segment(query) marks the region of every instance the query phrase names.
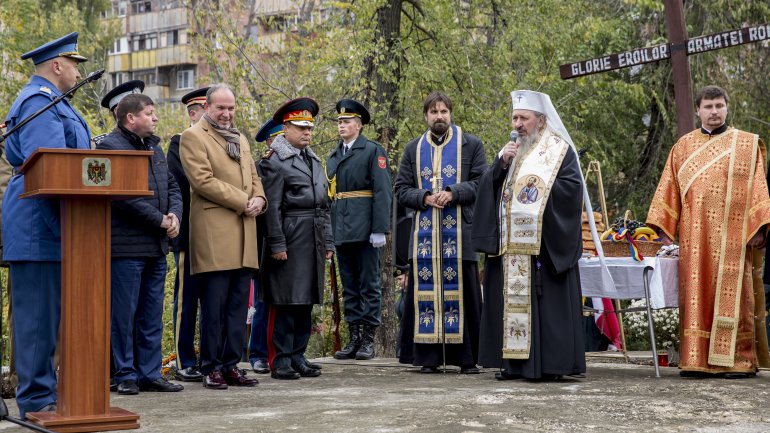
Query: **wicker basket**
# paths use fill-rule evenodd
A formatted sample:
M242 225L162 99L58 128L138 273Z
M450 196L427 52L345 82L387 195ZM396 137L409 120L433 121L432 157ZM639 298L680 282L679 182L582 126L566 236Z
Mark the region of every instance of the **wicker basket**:
M603 252L606 257L631 257L630 249L627 241L618 242L614 242L607 240L603 240L601 241ZM639 252L644 257L655 257L658 251L663 245L663 243L646 241L635 241Z
M610 240L603 240L601 241L603 252L606 257L631 257L631 254L628 242L624 240L619 242L614 242ZM652 257L656 256L657 252L664 243L638 240L634 242L636 243L639 253L644 257ZM624 217L624 227L627 220L631 219L632 214L630 210L626 210Z

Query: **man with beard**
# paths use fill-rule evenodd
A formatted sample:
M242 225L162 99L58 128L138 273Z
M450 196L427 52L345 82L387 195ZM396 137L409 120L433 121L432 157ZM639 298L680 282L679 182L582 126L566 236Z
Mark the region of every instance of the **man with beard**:
M367 109L359 102L349 99L342 99L335 104L338 115L338 130L341 140L327 160L327 177L331 179L332 219L336 249L344 295L344 316L351 336L348 344L333 356L338 359L350 359L367 360L375 357L374 340L375 332L380 323L381 300L380 261L380 248L385 245L385 236L390 230L392 191L385 149L377 143L366 138L362 133L362 126L369 123L370 115Z
M283 125L284 134L276 137L271 145L271 151L260 160L259 168L271 206L266 213L266 240L262 278L262 300L270 305L268 342L270 355L271 377L278 379L296 379L300 377L317 377L322 373L305 359L305 354L311 333L313 304L322 304L325 284L325 261L332 258L334 246L328 202L327 185L321 161L309 147L314 123L319 107L313 99L303 97L288 101L275 112L272 120Z
M180 157L180 142L181 134L177 134L171 137L167 153L169 171L173 174L180 188L183 207L183 213L180 223L180 235L173 239L171 244L177 269L174 284L174 293L172 315L177 370L175 374L175 379L183 381L198 382L203 380L203 375L199 372L198 359L195 349L196 324L198 317L198 306L200 298L200 291L195 279L190 270L189 237L190 183L184 171ZM206 93L210 87L204 87L185 94L180 100L185 105L191 126L197 123L205 113L206 101Z
M582 251L581 234L581 221L583 182L575 150L569 136L547 94L523 90L511 92L513 101L512 124L520 138L518 142L509 142L498 154L489 170L479 182L479 195L475 207L474 244L477 250L487 253L484 287L484 305L481 324L481 346L478 360L482 366L500 368L497 379L558 379L565 375L582 375L585 371L584 341L578 263Z
M248 377L237 366L242 354L251 272L258 268L256 218L267 206L265 195L252 158L248 141L234 126L236 102L232 88L220 83L207 90L205 114L197 123L182 133L180 144L180 157L191 188L190 219L190 236L191 272L195 275L201 295L201 319L200 371L204 375L203 386L209 389L225 389L229 386L255 386L259 380Z
M482 141L475 136L463 133L460 127L451 122L452 102L446 94L436 91L428 95L423 104L424 118L430 130L406 145L395 184L395 193L399 204L415 210L409 254L411 265L409 281L405 295L405 309L402 324L400 362L421 366L422 373L435 373L439 365L448 364L459 366L463 374L478 373L477 362L479 326L481 303L477 264L478 258L471 245L471 226L473 222L473 210L479 179L487 168Z

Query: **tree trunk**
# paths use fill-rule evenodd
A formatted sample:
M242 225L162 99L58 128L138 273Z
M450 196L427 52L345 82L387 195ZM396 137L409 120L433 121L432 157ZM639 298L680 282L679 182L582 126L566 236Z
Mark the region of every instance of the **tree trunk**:
M401 77L400 72L403 55L397 50L400 37L401 14L402 0L389 0L387 4L376 10L377 22L375 46L384 49L383 59L397 59L392 71L385 71L384 66L376 62L374 52L365 59L367 70L367 78L376 85L365 98L367 105L371 106L374 101L378 109L385 112L385 116L377 127L378 139L390 156L398 154L397 145L392 140L396 133L395 125L401 111L396 98ZM393 278L393 235L390 241L382 248L380 257L382 289L382 300L381 326L375 342L378 355L385 357L395 357L396 337L399 324L395 309L395 286ZM394 167L398 167L398 161L389 161L393 180L395 176ZM392 234L395 222L391 221Z

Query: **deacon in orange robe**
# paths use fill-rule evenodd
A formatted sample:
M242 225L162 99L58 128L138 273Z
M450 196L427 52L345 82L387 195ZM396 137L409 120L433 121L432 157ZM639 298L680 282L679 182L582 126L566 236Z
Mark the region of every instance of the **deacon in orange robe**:
M761 248L765 246L767 225L770 221L770 199L765 175L766 147L757 135L726 126L728 96L722 88L707 86L699 92L695 103L702 127L680 138L671 150L647 217L647 225L657 229L668 245L675 236L678 226L680 246L679 285L681 376L719 376L731 378L754 377L758 367L768 367L768 353L763 314L756 318L755 307L764 310L764 293L761 282Z

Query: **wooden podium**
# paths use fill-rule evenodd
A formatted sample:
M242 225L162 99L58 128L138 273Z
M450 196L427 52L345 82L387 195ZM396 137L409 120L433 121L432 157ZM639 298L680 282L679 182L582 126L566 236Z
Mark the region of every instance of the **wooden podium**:
M59 370L57 412L27 412L28 420L45 428L59 432L88 432L139 428L138 414L110 405L109 376L111 284L111 200L152 195L148 188L148 159L153 156L153 151L118 151L63 149L40 149L29 157L20 170L25 175L25 191L21 198L58 198L61 202L62 278Z

